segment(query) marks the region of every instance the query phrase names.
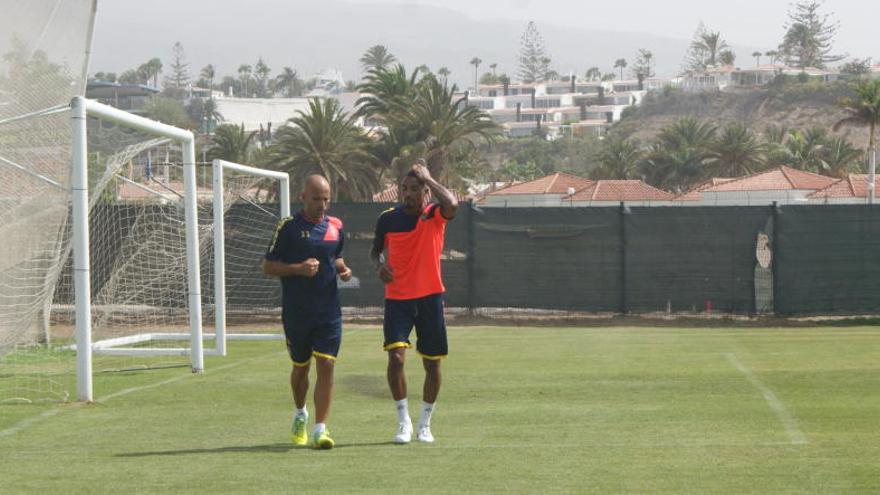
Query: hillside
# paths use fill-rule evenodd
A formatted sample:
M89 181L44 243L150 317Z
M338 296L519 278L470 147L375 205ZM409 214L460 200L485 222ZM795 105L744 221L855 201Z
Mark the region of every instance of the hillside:
M689 116L721 125L735 121L744 122L756 132L761 134L770 125L786 127L792 129L804 129L812 127L822 127L828 129L845 115L837 103L841 97L854 95L851 84L846 82L823 83L802 83L789 82L758 89L743 89L705 93L685 93L679 90L669 89L646 98L642 106L627 111L620 123L615 126L614 132L624 133L643 141L651 140L660 129L681 117ZM853 145L862 148L866 146L868 135L867 129L853 128L843 128L838 133L851 141Z

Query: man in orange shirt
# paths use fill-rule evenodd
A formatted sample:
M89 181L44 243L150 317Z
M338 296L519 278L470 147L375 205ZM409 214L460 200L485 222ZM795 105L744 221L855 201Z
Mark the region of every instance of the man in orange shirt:
M430 427L431 417L441 384L440 360L447 356L447 339L443 308L443 294L445 290L441 277L440 258L444 241L446 223L454 218L458 207L457 201L452 193L433 179L421 159L401 181L399 192L401 204L382 213L378 219L371 256L376 264L378 275L385 285L384 348L388 353L387 379L398 413L398 428L395 443L410 443L414 429L408 411L406 378L404 372L405 350L411 346L409 335L415 326L417 339L416 348L422 357L425 374L421 414L416 433L419 442L434 442ZM439 203L426 203L429 190Z

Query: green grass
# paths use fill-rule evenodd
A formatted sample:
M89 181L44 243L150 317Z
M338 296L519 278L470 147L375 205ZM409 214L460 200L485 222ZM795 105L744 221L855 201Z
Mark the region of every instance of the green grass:
M451 357L444 362L444 384L434 419L435 445L391 445L396 418L384 379L384 357L378 327L347 330L337 370L336 396L330 426L338 445L332 452L293 448L286 442L290 410L287 357L279 343L231 343L228 358L207 358L207 373L196 377L179 368L97 375L95 387L98 405L0 406L0 431L17 421L46 414L14 434L0 435L0 493L252 493L257 492L468 493L877 493L880 483L880 330L871 327L758 329L584 328L450 328ZM413 353L409 363L411 411L416 415L423 374ZM110 395L134 387L148 387L118 395ZM798 433L807 443L795 442Z

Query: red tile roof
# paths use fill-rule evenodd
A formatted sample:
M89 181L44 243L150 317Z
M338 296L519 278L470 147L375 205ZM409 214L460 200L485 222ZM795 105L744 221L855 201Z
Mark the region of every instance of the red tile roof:
M595 182L586 178L568 174L563 172L558 172L553 174L530 181L497 190L488 194L489 196L494 195L511 195L526 194L537 195L550 194L569 195L568 189L572 188L577 191L589 186Z
M809 199L840 198L867 198L867 186L869 182L867 174L850 174L847 178L841 179L834 182L830 185L813 193L808 196ZM878 181L875 177L875 191L877 188Z
M599 180L569 196L564 197L563 200L578 201L668 201L674 199L674 195L649 185L640 180Z
M384 190L373 195L372 200L374 202L379 202L396 203L398 200L398 191L399 189L397 184L392 184ZM453 193L458 201L466 201L470 199L468 196L453 190ZM430 191L427 199L431 198Z
M727 182L738 180L735 178L711 178L693 187L687 192L676 197L675 200L684 201L697 201L702 199L702 195L701 192L705 190Z
M756 191L785 190L817 190L827 187L836 180L833 178L784 166L781 166L773 169L738 178L705 189L700 192L733 192Z

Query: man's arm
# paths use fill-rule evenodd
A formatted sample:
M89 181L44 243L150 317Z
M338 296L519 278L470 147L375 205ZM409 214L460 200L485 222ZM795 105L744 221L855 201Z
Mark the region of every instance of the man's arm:
M292 264L274 260L268 260L264 258L262 262L262 270L265 275L276 277L288 277L293 276L312 277L316 275L318 271L320 263L316 258L310 258L300 263L292 263Z
M370 251L370 257L375 267L377 274L383 283L390 283L393 279L393 274L391 269L387 265L382 255L384 246L384 231L381 223L382 221L381 215L377 224L374 237L373 244Z
M425 183L430 190L432 194L439 202L441 209L441 213L446 220L451 220L455 217L458 207L458 202L453 193L446 188L431 177L430 173L425 165L418 163L412 166L412 171L421 181Z

